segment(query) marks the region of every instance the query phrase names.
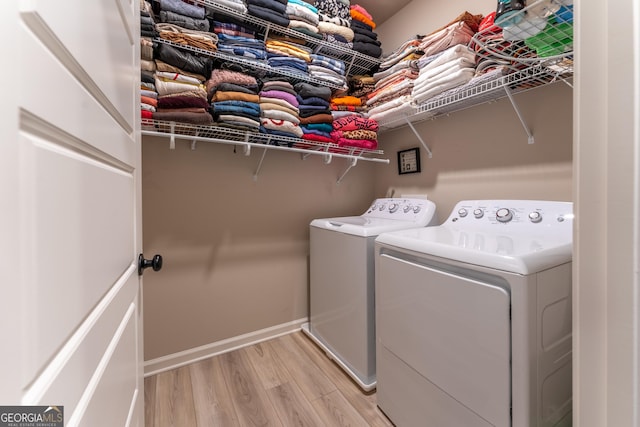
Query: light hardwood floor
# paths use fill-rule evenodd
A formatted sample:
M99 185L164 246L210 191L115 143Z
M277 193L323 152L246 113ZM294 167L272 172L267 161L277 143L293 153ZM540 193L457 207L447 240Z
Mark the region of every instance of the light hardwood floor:
M149 377L145 379L145 427L290 426L389 426L393 425L376 406L376 392L366 394L301 331L290 334Z

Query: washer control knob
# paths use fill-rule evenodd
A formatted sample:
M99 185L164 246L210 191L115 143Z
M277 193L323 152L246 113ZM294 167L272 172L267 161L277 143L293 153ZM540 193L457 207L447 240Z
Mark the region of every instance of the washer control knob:
M411 212L412 206L409 204L408 204L404 206L403 211L404 213L408 213L410 210Z
M413 207L413 212L416 213L416 214L420 212L421 210L422 209L420 205L418 205Z
M383 203L379 206L379 211L383 211L385 209L386 205L387 204Z
M399 208L399 204L395 203L391 203L389 207L389 212L391 213L395 213Z
M497 221L502 223L506 223L512 220L513 218L513 214L510 209L505 208L501 208L496 211L496 217Z
M542 216L540 212L536 211L529 213L528 217L532 223L538 223L542 221Z
M473 211L475 218L479 219L483 217L484 216L484 212L483 210L478 208Z
M467 209L463 208L462 208L458 210L458 213L459 217L463 218L467 216L468 212Z

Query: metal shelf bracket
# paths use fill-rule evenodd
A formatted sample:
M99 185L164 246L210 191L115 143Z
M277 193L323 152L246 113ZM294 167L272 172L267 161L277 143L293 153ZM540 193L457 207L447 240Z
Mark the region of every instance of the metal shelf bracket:
M175 150L176 146L175 131L175 122L171 122L170 125L170 132L171 130L170 137L169 146L170 150Z
M354 157L350 160L349 165L347 168L338 179L336 183L338 185L339 185L350 170L357 165L357 157Z
M410 120L407 116L406 121L408 125L427 152L428 158L432 158L432 152L426 143L417 131Z
M508 86L504 86L504 90L514 109L527 135L528 139L528 144L534 144L535 142L534 136L524 120L524 119L514 99L510 89Z
M197 142L197 137L198 139L199 135L198 131L196 131L194 137L194 138L191 143L191 150L194 151L195 151Z
M256 182L257 182L259 173L260 171L267 152L268 150L266 147L263 151L262 155L255 172L252 177L253 181Z

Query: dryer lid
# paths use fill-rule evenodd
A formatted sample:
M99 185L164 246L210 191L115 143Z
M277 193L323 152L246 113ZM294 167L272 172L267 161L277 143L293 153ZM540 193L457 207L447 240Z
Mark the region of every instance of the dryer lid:
M564 202L550 202L501 200L499 201L466 201L458 203L445 223L439 226L420 229L405 230L382 234L375 240L379 243L480 266L526 275L572 261L572 204Z

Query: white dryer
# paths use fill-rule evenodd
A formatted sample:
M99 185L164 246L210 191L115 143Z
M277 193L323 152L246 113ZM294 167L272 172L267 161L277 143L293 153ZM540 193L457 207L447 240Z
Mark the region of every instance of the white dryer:
M506 200L460 201L443 225L380 234L375 243L376 263L377 392L378 406L397 426L488 427L571 426L572 384L572 328L571 324L572 204L565 202Z
M377 200L360 216L314 219L310 225L310 318L308 324L303 325L302 331L315 341L365 392L374 389L376 384L375 357L374 264L374 243L377 236L383 232L427 226L435 220L436 205L429 200L418 198L382 198Z

